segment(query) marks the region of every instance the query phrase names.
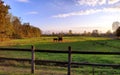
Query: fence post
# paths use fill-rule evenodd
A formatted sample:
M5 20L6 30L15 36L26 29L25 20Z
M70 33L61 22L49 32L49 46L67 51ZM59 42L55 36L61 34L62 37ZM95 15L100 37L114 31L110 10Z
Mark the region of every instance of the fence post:
M32 54L31 61L31 73L34 74L35 68L35 57L34 52L35 48L36 47L32 46L31 47L32 52L31 50Z
M68 75L71 75L71 47L69 45L68 50Z

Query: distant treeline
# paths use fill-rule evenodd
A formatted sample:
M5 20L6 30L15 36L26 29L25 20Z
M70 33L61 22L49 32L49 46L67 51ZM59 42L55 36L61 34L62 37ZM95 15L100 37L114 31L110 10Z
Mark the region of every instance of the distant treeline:
M0 40L6 38L26 38L35 37L39 37L41 34L41 30L38 28L31 25L29 24L31 23L25 23L21 24L23 23L19 20L21 19L16 16L12 16L14 15L10 14L8 10L10 9L10 6L4 4L4 2L0 0Z
M115 35L115 33L112 33L109 29L106 33L102 33L98 30L96 29L91 32L84 31L83 33L73 33L72 30L68 30L70 31L64 33L64 32L57 33L53 32L48 34L44 33L46 34L42 34L42 36L53 36L51 37L56 36L87 36L100 37L114 37Z

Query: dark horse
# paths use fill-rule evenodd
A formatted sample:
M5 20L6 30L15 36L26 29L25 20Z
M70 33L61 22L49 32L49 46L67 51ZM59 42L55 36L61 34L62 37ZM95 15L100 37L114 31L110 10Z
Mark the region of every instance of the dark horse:
M53 41L56 42L57 42L58 38L53 38Z
M63 40L63 38L61 37L57 37L59 38L53 38L53 41L55 42L59 41L57 42L62 42Z
M58 37L58 41L61 42L63 41L63 38L62 37Z

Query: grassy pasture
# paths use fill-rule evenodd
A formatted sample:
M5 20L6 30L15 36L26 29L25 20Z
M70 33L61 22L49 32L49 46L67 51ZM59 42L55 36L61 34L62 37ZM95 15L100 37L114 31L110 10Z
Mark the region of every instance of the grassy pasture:
M83 51L83 50L90 51L99 51L103 52L107 51L109 52L116 51L120 51L119 47L118 49L120 42L120 40L114 40L109 38L95 37L82 37L79 36L75 37L64 37L64 38L63 42L53 42L53 38L55 37L42 37L38 38L22 39L13 40L2 42L0 44L1 47L9 47L26 48L31 48L31 45L34 45L37 49L41 49L56 50L67 50L68 46L71 46L72 48L72 50ZM110 56L105 55L101 56L102 55L77 55L73 54L72 57L72 61L80 62L84 62L99 63L120 64L120 56L116 55L108 55ZM36 53L36 59L51 60L56 60L67 61L67 54L55 54L51 53L53 54L47 53ZM18 52L14 51L14 52L1 51L0 53L0 57L5 57L22 58L29 58L31 57L31 53L27 52ZM110 47L105 45L98 44L95 42L104 43L108 45L112 46L114 47ZM80 72L76 71L74 72L78 72L78 73Z

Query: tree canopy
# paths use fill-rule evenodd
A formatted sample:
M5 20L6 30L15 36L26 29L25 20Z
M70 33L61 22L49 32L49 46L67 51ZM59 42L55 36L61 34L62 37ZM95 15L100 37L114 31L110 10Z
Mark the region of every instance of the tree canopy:
M116 31L116 36L119 37L120 37L120 27L118 27L118 29Z
M39 37L41 34L41 30L38 28L31 25L29 24L31 23L26 23L22 24L20 20L21 19L16 16L12 16L14 15L10 14L8 10L10 9L10 6L4 4L4 2L0 0L0 40L3 40L5 38L26 38L35 37Z
M117 20L116 22L113 22L112 26L112 30L115 32L118 28L120 25L120 24Z

